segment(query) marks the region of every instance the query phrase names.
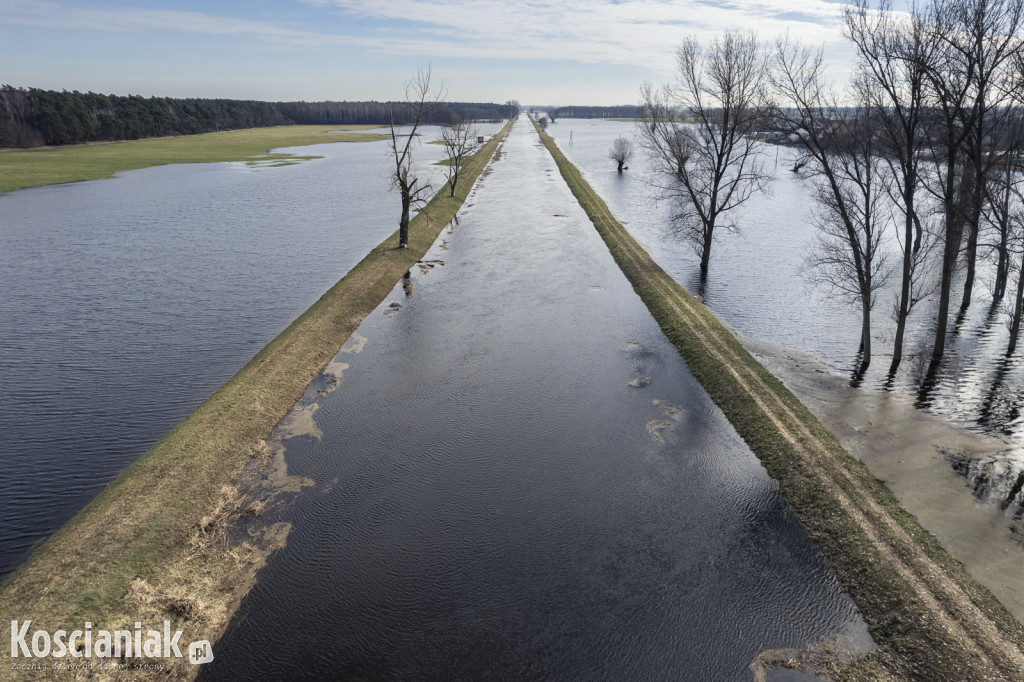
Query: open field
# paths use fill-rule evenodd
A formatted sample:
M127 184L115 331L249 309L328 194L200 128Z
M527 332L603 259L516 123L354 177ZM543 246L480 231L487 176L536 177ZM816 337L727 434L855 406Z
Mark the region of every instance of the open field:
M618 263L693 373L768 470L861 611L879 651L850 665L819 651L769 653L758 665L814 666L838 679L995 680L1024 680L1024 629L985 588L975 581L858 461L849 456L835 439L777 379L764 369L708 310L659 267L615 218L602 200L544 131L536 130L558 164L561 174L605 241Z
M355 125L343 126L314 126L304 125L267 127L174 137L32 149L28 150L0 149L0 193L16 189L61 183L108 178L117 172L167 164L242 161L255 161L285 164L292 160L317 157L296 157L286 154L269 154L270 149L336 142L359 142L386 139L383 135L356 132L380 126Z
M155 627L166 618L183 631L182 642L218 638L260 565L285 541L287 527L268 528L263 537L232 538L227 530L231 521L244 515L258 515L261 509L236 486L243 472L265 469L270 458L265 440L357 327L425 253L440 232L454 217L507 131L507 127L468 160L455 198L444 188L411 223L409 249L397 249L397 233L371 251L367 256L224 385L127 470L29 558L0 587L0 621L32 619L32 630L80 627L87 620L96 628L125 629L138 620ZM190 679L198 669L177 659L170 676ZM0 669L10 670L9 651L5 648ZM268 133L262 147L273 137Z

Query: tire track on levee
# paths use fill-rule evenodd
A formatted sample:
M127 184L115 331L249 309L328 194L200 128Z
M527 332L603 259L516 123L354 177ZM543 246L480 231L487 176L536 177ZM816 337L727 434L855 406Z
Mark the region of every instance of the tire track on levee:
M586 211L622 269L699 380L769 470L863 613L879 646L878 659L885 671L902 678L961 680L1024 680L1024 630L987 590L971 578L862 466L850 457L797 399L745 351L733 335L658 265L614 217L606 205L544 132L537 130L577 200ZM871 674L854 664L847 673L859 677Z

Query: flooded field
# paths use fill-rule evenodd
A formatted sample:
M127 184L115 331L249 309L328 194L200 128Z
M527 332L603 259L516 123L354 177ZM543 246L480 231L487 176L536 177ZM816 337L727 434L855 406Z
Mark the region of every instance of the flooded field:
M577 165L614 214L676 280L704 297L704 303L744 336L809 353L825 361L833 370L849 374L855 365L860 329L859 310L842 304L807 283L805 261L815 228L809 219L813 205L811 180L793 172L794 148L768 144L763 152L777 176L770 196L756 196L736 211L739 234L721 233L713 246L708 281L699 282L699 261L692 247L672 230L670 203L658 200L643 151L637 145L627 171L619 175L607 152L616 137L635 138L635 123L597 120L561 119L547 128L571 162ZM1018 481L1024 482L1024 422L1024 360L1019 353L1008 360L1004 357L1008 336L1005 312L989 313L990 287L994 268L980 263L974 301L965 319L953 331L936 385L921 391L931 351L936 300L921 301L908 322L904 359L892 390L885 387L895 325L889 315L898 278L880 293L873 316L874 358L861 387L868 392L886 391L902 402L919 407L968 428L1000 439L1004 445L996 456L957 462L951 452L951 462L962 469L982 499L1024 512ZM957 306L962 284L953 284Z
M0 529L0 579L125 468L233 374L397 226L400 199L388 191L386 144L380 142L302 147L296 153L326 157L287 167L261 168L238 164L175 165L122 173L115 179L22 190L0 195L0 401ZM443 156L443 147L424 143L418 151L421 165L436 175L440 168L429 164ZM497 132L500 124L486 124L486 133Z

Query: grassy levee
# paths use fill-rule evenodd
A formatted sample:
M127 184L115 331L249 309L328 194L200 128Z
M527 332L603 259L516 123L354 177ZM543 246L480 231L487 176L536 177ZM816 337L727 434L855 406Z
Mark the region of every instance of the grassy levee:
M285 154L268 154L270 149L303 146L333 142L358 142L385 139L384 135L355 132L380 126L355 125L323 126L302 125L298 126L279 126L170 137L53 147L25 150L0 148L0 193L17 189L61 183L109 178L116 172L169 164L238 161L257 161L281 165L312 157L301 157Z
M538 133L560 168L561 174L601 235L618 264L700 382L773 477L863 615L878 646L877 652L851 664L828 661L825 668L837 679L1024 680L1024 629L983 586L976 582L858 461L853 459L788 389L748 354L739 342L703 305L660 268L615 218L579 172L562 154L551 137L537 127Z
M182 642L217 638L230 617L232 605L264 558L249 543L238 544L216 530L234 517L255 511L238 502L234 487L245 467L266 453L265 440L361 322L384 299L400 279L423 255L458 211L511 124L469 159L454 198L445 185L411 224L409 249L397 249L397 232L368 255L224 385L131 466L32 555L0 587L0 622L32 619L31 631L81 628L89 620L95 629L131 626L133 620L156 626L168 617L186 631ZM0 679L10 673L10 652L4 644ZM186 663L176 676L189 677L195 670Z

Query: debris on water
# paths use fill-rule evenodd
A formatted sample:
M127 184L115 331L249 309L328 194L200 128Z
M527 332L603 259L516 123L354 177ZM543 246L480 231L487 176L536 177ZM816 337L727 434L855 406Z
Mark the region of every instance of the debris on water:
M390 318L399 310L403 307L402 303L396 301L392 301L384 311L384 315Z
M652 420L647 422L646 428L652 439L659 443L664 444L665 442L661 432L669 426L669 422L665 420Z
M629 382L628 381L628 385L635 388L641 388L649 385L651 381L649 377L643 376L645 377L640 377Z
M421 272L422 273L427 273L437 265L444 266L445 262L442 260L421 260L416 262L419 267Z
M682 406L668 401L658 399L654 399L650 402L656 406L660 407L666 416L674 418L686 411Z

